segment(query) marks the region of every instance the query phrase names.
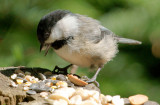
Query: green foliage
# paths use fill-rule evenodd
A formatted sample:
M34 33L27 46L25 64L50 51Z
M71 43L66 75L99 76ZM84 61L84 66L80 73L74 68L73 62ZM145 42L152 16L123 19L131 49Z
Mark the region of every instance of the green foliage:
M57 9L66 9L71 11L75 13L78 13L92 17L99 20L103 25L122 37L132 38L143 42L143 44L138 46L123 45L119 45L119 53L114 59L114 60L107 63L100 73L98 79L102 93L114 95L119 94L125 97L136 94L144 94L148 95L150 99L160 102L160 74L160 58L160 12L159 0L151 0L153 1L145 0L51 0L44 0L46 1L38 0L0 0L0 62L0 66L18 66L20 65L32 67L40 67L44 68L53 69L55 65L60 65L58 66L63 67L69 64L56 55L53 51L49 51L48 55L44 57L44 52L40 53L39 50L39 43L37 39L36 32L37 25L41 17L50 12ZM87 74L91 77L94 72L88 74L88 69L84 68L79 68L77 73L83 75Z

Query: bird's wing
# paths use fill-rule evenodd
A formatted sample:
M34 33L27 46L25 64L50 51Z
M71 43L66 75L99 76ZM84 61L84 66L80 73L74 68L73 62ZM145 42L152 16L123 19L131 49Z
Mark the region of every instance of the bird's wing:
M113 32L106 28L102 26L100 26L101 33L101 37L104 37L104 35L113 35L113 36L115 39L115 41L116 39L118 43L128 44L135 45L143 43L142 42L135 40L126 38L120 37L114 34Z

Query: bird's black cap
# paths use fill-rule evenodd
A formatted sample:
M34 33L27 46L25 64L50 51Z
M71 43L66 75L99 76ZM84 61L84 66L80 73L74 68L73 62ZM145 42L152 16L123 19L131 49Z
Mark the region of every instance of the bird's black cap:
M60 20L67 14L72 13L70 11L64 10L58 10L54 11L48 14L43 17L42 18L39 23L37 28L37 32L38 40L40 41L41 45L43 44L46 39L47 41L47 39L49 36L51 32L51 30L59 20Z

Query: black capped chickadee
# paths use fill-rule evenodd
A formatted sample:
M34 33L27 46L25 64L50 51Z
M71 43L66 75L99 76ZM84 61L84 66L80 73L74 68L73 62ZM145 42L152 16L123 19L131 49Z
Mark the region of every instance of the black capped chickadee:
M79 66L84 67L96 68L97 70L95 74L88 82L92 82L95 81L98 74L101 69L104 65L114 57L117 53L118 52L117 43L134 44L141 44L141 42L135 40L124 38L119 37L113 33L113 32L101 25L99 21L96 20L89 17L78 14L71 13L70 11L64 10L56 10L44 16L40 21L38 25L37 31L37 35L40 42L41 43L40 50L44 50L46 51L45 56L51 46L57 54L58 55L65 60L71 63L72 64Z

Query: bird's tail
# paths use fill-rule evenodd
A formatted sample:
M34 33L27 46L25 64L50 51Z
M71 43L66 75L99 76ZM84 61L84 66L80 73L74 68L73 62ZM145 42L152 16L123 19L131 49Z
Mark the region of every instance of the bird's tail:
M116 37L116 38L118 42L119 43L126 44L135 45L142 44L142 42L136 40L125 38L120 37Z

